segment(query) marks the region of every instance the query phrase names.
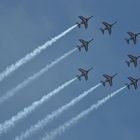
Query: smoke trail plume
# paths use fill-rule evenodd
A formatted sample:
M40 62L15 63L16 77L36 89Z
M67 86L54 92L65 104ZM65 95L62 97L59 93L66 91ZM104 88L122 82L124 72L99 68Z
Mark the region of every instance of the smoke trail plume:
M7 131L15 126L17 122L26 117L31 113L39 106L43 104L43 103L48 101L49 99L57 94L66 87L75 81L77 78L73 78L73 79L68 81L57 88L53 90L53 91L48 94L43 96L40 100L33 102L30 106L26 107L21 111L17 113L18 114L14 116L10 119L5 121L4 123L0 124L0 135L5 132L7 132Z
M16 87L9 91L5 94L0 97L0 104L4 102L15 95L18 91L24 88L24 87L32 82L38 78L50 69L61 61L65 59L67 57L73 53L78 49L76 48L66 53L60 57L53 61L45 67L39 71L40 72L35 73L29 77L21 83L16 86Z
M92 87L88 90L86 91L82 94L72 100L68 103L66 104L54 111L50 114L48 115L43 119L39 121L38 122L38 123L30 127L30 129L26 130L27 131L23 133L19 136L17 136L15 140L22 140L27 138L28 137L29 137L38 130L42 128L49 123L59 116L65 111L69 109L69 108L73 106L79 102L90 93L101 85L101 83L97 84L97 85Z
M48 41L43 45L36 48L35 50L28 54L24 57L19 60L13 64L7 67L4 71L0 73L0 81L1 81L9 75L20 67L24 64L31 60L32 59L37 55L39 54L44 50L50 46L58 40L67 34L75 28L78 26L76 25L75 25L71 27L57 36Z
M126 86L125 86L121 88L111 94L107 96L101 100L100 100L95 104L94 104L90 107L79 114L75 117L68 121L62 125L60 125L60 126L49 133L46 134L44 138L41 139L43 140L51 140L55 138L56 138L57 135L61 135L63 133L68 129L72 127L74 125L79 122L79 120L86 116L94 110L99 108L99 107L105 103L110 99L126 88Z

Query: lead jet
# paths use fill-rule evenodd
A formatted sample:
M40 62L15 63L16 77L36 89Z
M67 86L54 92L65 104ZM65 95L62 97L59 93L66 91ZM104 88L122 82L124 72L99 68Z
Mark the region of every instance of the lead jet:
M105 81L101 81L101 82L103 85L104 87L106 83L109 83L110 86L112 86L112 82L113 78L117 75L117 73L112 76L106 75L108 74L103 74L103 77L105 77Z
M77 47L79 50L80 52L81 50L81 48L84 47L86 52L88 51L88 48L91 41L92 43L93 39L92 39L88 41L82 40L84 39L79 39L79 40L81 44L80 47L78 44Z
M105 31L107 30L110 35L112 32L112 26L116 24L118 22L115 22L111 24L110 24L106 22L102 22L102 24L106 27L103 29L104 28L100 28L101 32L104 34Z
M76 23L80 29L82 24L83 26L84 24L85 29L89 28L88 27L88 22L93 16L88 17L88 18L81 16L79 16L79 17L81 21L82 22L78 22Z
M133 63L135 68L136 67L137 67L138 60L140 57L140 56L138 56L128 55L128 56L130 59L130 61L125 61L129 68L130 66L130 64Z
M127 32L127 34L131 37L129 38L125 38L125 39L128 45L130 42L131 39L135 45L137 42L137 38L139 34L140 36L140 32L138 33Z
M138 88L138 84L137 86L139 79L140 81L140 78L136 79L132 77L128 77L128 78L130 81L129 85L127 82L126 85L129 90L131 86L133 86L135 90L136 89Z
M94 68L91 68L87 70L85 70L81 68L79 68L79 70L81 73L81 75L77 75L76 77L77 77L79 81L81 81L81 77L84 77L87 82L88 78L88 75L89 71L90 71Z

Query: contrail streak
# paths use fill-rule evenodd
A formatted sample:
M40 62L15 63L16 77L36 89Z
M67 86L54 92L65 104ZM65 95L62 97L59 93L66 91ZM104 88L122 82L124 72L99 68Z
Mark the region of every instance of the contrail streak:
M102 84L101 83L97 84L98 85L92 87L88 90L84 92L82 93L84 94L82 94L77 97L76 97L68 103L66 104L54 111L50 114L45 117L46 118L39 121L38 122L38 123L30 127L30 129L26 130L27 131L23 133L19 136L17 136L15 140L21 140L25 139L29 137L38 130L42 128L46 125L52 121L60 115L65 111L69 109L69 108L73 106L79 102L90 93L100 86Z
M1 81L13 72L18 69L18 68L32 59L37 55L39 54L44 50L50 46L58 40L67 34L75 28L78 26L76 25L75 25L71 27L57 36L48 41L43 45L38 47L30 53L28 54L24 57L19 60L13 64L7 67L4 71L0 73L0 81Z
M39 106L45 102L47 102L49 99L57 94L66 87L75 81L77 78L73 78L73 79L68 81L57 88L53 90L53 91L48 94L43 96L40 100L33 102L30 106L26 107L21 111L17 113L18 114L14 116L10 119L5 121L4 123L0 124L0 135L5 132L6 132L10 129L15 126L18 121L26 117L31 113Z
M62 125L60 125L60 126L49 133L46 134L44 138L40 139L43 140L51 140L55 138L56 138L57 135L61 135L63 133L68 129L72 127L74 125L79 122L79 120L86 116L90 113L95 109L97 109L102 105L108 101L110 99L126 88L126 86L123 87L117 90L111 94L107 96L101 100L100 100L95 104L94 104L90 107L79 114L75 117L70 120Z
M44 68L39 71L40 72L35 73L29 77L21 83L19 84L14 88L9 91L5 94L0 97L0 104L4 102L15 95L18 91L24 88L24 87L32 82L48 71L50 69L64 59L73 53L78 49L76 48L75 48L70 51L66 53L60 57L53 61L49 64L44 67Z

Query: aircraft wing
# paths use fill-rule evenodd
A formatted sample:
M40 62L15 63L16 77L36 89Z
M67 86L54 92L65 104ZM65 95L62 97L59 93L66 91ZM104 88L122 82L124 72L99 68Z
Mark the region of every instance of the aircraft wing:
M87 30L88 27L88 23L86 22L84 22L84 25Z
M135 68L137 65L137 61L133 61Z
M136 38L132 38L134 44L138 43L137 42Z
M110 79L110 76L106 74L103 74L103 75L106 79Z
M130 32L127 32L129 36L133 38L134 37L134 33Z
M135 60L134 56L130 55L128 55L129 58L133 60Z
M87 53L88 49L88 45L85 45L85 50Z
M87 79L88 81L88 75L86 74L84 76L86 81Z
M79 41L83 44L87 43L82 39L79 39Z
M79 67L79 71L83 73L87 72L84 70L85 69L80 68Z
M133 85L136 90L137 88L137 82L133 82L132 85Z
M109 83L111 87L112 85L112 80L109 80Z
M130 80L133 84L135 79L131 78L133 77L128 77L129 81Z
M79 18L83 21L84 21L86 20L87 19L82 16L79 16Z
M103 25L108 28L109 24L106 22L102 22Z
M107 29L109 34L111 34L112 31L111 28L108 27Z

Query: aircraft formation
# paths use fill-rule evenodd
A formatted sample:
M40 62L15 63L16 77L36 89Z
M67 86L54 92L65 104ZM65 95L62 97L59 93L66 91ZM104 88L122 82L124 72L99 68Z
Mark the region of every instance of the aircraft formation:
M101 33L104 35L105 33L106 30L110 36L112 33L112 28L116 23L117 25L117 21L116 21L112 23L110 23L103 21L102 23L104 26L104 28L100 28ZM125 62L129 68L133 63L134 67L137 67L139 58L140 58L140 56L136 56L129 54L128 56L129 60L126 60ZM127 33L129 36L129 38L126 38L124 39L128 45L129 44L131 40L135 46L136 42L137 44L137 39L140 34L140 32L136 33L131 32L127 32ZM87 17L79 16L80 22L76 22L76 23L79 28L81 28L82 24L86 30L88 28L88 24L89 20L94 16ZM106 86L106 82L107 84L108 82L111 87L113 85L113 81L114 77L117 77L115 76L119 74L117 73L113 75L103 74L104 79L105 78L104 82L102 79L101 82L103 86ZM130 76L129 78L128 76L128 80L131 82L129 83L124 84L126 85L129 90L131 88L129 87L134 87L134 89L137 89L138 87L138 82L140 79L140 78L135 78ZM77 45L78 50L81 51L82 48L85 48L86 53L88 50L89 44L93 41L93 37L92 39L88 41L82 40L84 39L79 39L79 41L81 44L82 45ZM81 73L81 75L76 75L76 77L77 77L79 81L81 81L81 77L84 77L87 82L88 78L89 71L93 69L94 68L91 68L87 70L83 69L84 68L79 68L79 70Z
M60 86L49 93L43 96L40 100L36 101L34 101L31 105L26 107L15 115L10 118L12 119L7 120L0 124L0 136L4 133L5 133L16 125L17 122L22 119L27 117L30 114L39 106L46 102L52 97L57 94L62 90L73 82L78 79L80 82L83 78L86 82L89 78L89 76L90 72L95 68L91 67L87 69L83 68L78 69L79 73L72 79L66 82ZM114 81L118 75L116 72L112 74L106 74L106 73L102 75L103 77L98 84L92 87L88 90L79 96L74 98L72 101L67 104L66 104L54 111L45 118L45 122L44 120L38 121L42 123L38 125L38 122L33 128L31 125L31 129L27 129L26 133L21 134L21 138L20 140L25 137L31 136L31 134L37 129L41 129L39 128L44 127L44 124L51 121L55 118L59 116L62 112L68 110L68 108L73 106L81 100L91 92L101 85L105 87L105 86L109 85L111 88L113 85ZM80 38L79 40L79 44L77 44L75 48L68 52L64 54L60 57L56 59L49 64L47 64L45 68L41 69L39 72L35 73L29 77L24 81L11 90L9 91L4 95L0 97L0 104L12 97L20 90L46 72L55 65L64 59L71 54L76 50L88 52L89 48L94 40L93 38L88 39L90 40L85 40ZM22 65L26 63L37 55L43 50L44 50L49 46L65 35L72 30L77 27L82 28L83 26L86 30L87 29L89 25L88 24L89 20L93 18L93 16L87 17L79 16L80 21L76 22L76 24L60 34L49 41L44 44L46 45L40 46L32 52L28 54L14 64L12 64L10 68L9 66L1 75L0 73L0 81L5 78L11 73L17 69ZM140 81L140 77L136 78L136 77L129 76L128 79L128 83L124 83L124 86L98 102L93 106L87 110L84 111L80 117L79 116L73 119L71 119L75 121L81 118L85 115L92 111L95 107L97 109L98 107L114 96L121 91L126 88L130 89L133 88L136 90L138 87L138 82ZM99 30L103 36L106 33L110 35L111 35L114 27L116 26L117 22L117 21L110 23L104 21L102 23L104 27L99 28ZM129 68L133 67L135 68L138 66L139 62L140 55L136 56L132 54L128 54L128 59L123 63ZM140 33L136 33L128 32L129 38L124 38L125 43L130 44L130 40L135 45L137 42L138 37ZM72 125L73 121L70 121L70 125ZM65 126L69 126L69 122L68 125L63 125ZM64 131L64 127L62 127L63 129L63 133ZM56 134L58 133L54 133L52 134ZM15 139L18 140L20 139Z

